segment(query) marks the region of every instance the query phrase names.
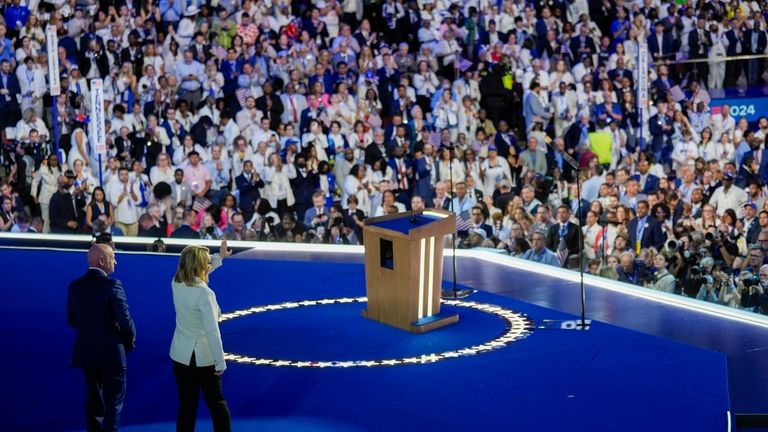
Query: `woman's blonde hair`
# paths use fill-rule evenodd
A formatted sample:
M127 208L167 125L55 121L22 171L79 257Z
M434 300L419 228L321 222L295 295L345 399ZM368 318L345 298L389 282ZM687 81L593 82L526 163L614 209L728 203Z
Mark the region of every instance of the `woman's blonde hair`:
M174 278L174 282L182 282L191 287L196 285L196 276L205 282L208 283L208 266L210 262L210 254L208 248L200 246L190 245L182 250L177 271Z

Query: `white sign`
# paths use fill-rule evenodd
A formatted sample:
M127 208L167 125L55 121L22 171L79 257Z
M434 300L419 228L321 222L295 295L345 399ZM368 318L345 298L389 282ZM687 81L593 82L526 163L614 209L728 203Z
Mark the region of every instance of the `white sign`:
M58 48L58 39L55 26L49 25L46 29L46 43L48 63L49 80L50 92L51 96L59 96L61 92L59 69Z
M637 67L638 65L638 73L637 100L641 109L647 108L649 105L649 82L648 69L649 65L648 56L648 45L644 43L639 45Z
M93 79L91 82L91 88L90 92L91 98L91 113L90 118L92 135L90 140L97 154L106 154L106 134L105 127L104 96L103 81L100 79Z

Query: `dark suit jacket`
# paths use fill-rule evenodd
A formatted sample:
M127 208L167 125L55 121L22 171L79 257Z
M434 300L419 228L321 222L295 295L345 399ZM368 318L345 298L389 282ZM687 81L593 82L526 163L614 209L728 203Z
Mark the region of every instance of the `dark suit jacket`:
M572 149L577 150L579 142L581 138L581 121L577 121L577 122L570 126L567 130L564 137L565 149ZM587 125L588 133L595 131L595 123L590 121L588 127Z
M51 231L54 233L75 234L78 230L67 227L68 221L76 221L80 227L82 224L82 209L85 205L83 198L76 198L73 204L71 193L64 194L58 191L52 195L49 205L49 212Z
M759 233L761 229L759 222L759 217L755 216L752 221L750 226L748 228L744 219L742 217L742 222L746 230L747 230L746 235L746 240L748 245L756 243Z
M647 216L646 221L647 227L644 229L640 243L641 248L647 248L652 246L659 250L663 247L666 237L662 229L661 224L650 216ZM637 231L639 218L635 218L627 224L627 229L629 237L629 247L634 250L637 239Z
M648 174L646 180L645 187L639 192L646 195L652 192L658 191L660 179L656 176L652 174ZM629 177L634 180L640 183L640 174L636 174Z
M744 41L746 46L743 48L750 54L763 54L768 43L768 39L765 31L751 30L746 30L745 32ZM752 45L752 34L757 31L757 45L755 50L753 50Z
M745 40L743 36L740 39L737 34L733 29L730 29L723 34L728 41L728 46L726 49L726 56L730 57L732 56L748 54L748 46L750 41ZM741 53L737 53L737 43L739 40L741 43L742 49Z
M625 77L629 78L630 82L634 82L633 77L631 70L625 69L620 69L616 68L618 69L613 69L608 71L608 76L612 82L619 80ZM620 101L623 99L617 99Z
M662 128L664 124L671 126L673 125L673 121L671 117L665 115L663 118L656 114L649 119L649 129L652 137L651 142L651 150L655 152L661 151L665 145L671 145L670 140L675 128L671 128L664 132Z
M665 58L674 60L675 52L677 49L677 44L670 33L663 33L661 46L660 47L656 36L655 33L647 37L649 53L653 56L657 54ZM655 61L657 57L653 57Z
M281 114L282 116L284 109L282 101L279 95L272 94L268 97L271 99L271 107L267 102L267 96L263 95L255 100L255 107L266 115L267 113L270 120L270 128L275 131L280 123Z
M134 73L137 79L143 76L144 56L142 47L138 47L132 55L129 47L121 49L120 56L120 61L123 63L129 62L133 65Z
M596 47L592 38L588 36L584 38L583 45L581 39L581 35L571 38L569 44L569 48L574 58L574 60L578 62L582 57L582 53L579 52L582 47L589 49L590 54L594 54L596 51Z
M106 276L98 270L90 269L82 276L69 285L67 300L67 323L77 331L72 357L72 367L115 369L126 367L126 353L132 349L136 336L136 330L128 308L126 296L120 281Z
M96 65L98 69L98 74L103 80L109 73L109 61L105 51L102 50L95 54L95 59ZM84 53L79 62L81 66L81 72L85 77L90 71L92 65L88 57Z
M251 215L255 210L254 205L260 197L259 189L264 187L266 185L260 177L257 182L252 175L250 182L243 173L238 176L235 181L237 188L240 192L240 197L239 208L248 215Z
M200 239L200 233L191 228L189 225L184 224L172 232L171 238L194 239Z
M479 36L479 43L486 46L490 45L490 31L482 31ZM506 43L508 39L508 35L503 32L497 30L496 33L498 37L498 40L502 42L502 43Z
M569 223L566 229L565 240L569 255L579 254L579 227L573 223ZM555 252L558 250L560 239L560 224L556 223L548 229L546 237L546 244L548 249Z
M697 32L695 28L694 30L690 32L688 38L688 42L690 49L690 58L706 58L708 50L713 44L712 37L708 30L703 30L703 38L699 38L698 30ZM699 54L699 50L702 45L705 49L705 54Z
M516 154L520 154L520 150L516 136L510 130L507 134L497 133L494 138L494 145L497 147L498 155L506 159L510 153L510 148L515 148ZM504 135L506 135L506 140Z
M768 184L768 150L762 150L761 158L758 173L761 180L763 184ZM739 174L742 176L746 176L747 173L743 165L745 160L749 157L754 157L754 151L750 150L744 154L744 158L740 161L736 161L739 163Z
M21 93L20 85L17 77L14 73L10 73L7 77L7 85L3 86L2 78L0 81L0 89L7 88L9 92L9 98L0 97L0 112L4 112L8 110L19 110L19 105L16 96Z

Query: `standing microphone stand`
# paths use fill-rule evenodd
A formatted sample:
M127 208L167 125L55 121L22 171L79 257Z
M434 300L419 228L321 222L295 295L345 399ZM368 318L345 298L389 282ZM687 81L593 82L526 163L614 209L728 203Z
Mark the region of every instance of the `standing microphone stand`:
M549 325L540 327L541 328L553 328L551 323L560 323L560 326L555 328L574 330L589 330L592 321L586 319L586 295L584 281L584 268L583 261L584 237L580 215L582 194L581 193L582 181L579 174L578 163L569 155L565 151L561 151L553 146L550 139L545 140L555 152L560 153L564 161L576 171L576 176L578 200L576 211L579 241L579 249L578 258L579 262L581 309L580 320L575 322L571 321L553 320L543 320L544 323Z
M456 251L457 231L457 227L454 227L452 234L452 243L451 247L452 251L452 268L453 272L452 277L452 289L450 293L444 293L442 297L445 298L451 298L455 300L460 298L464 298L475 292L474 290L465 289L459 290L457 282L457 260ZM450 151L449 166L449 180L451 184L451 199L449 204L451 212L455 214L454 207L454 188L453 169L452 169L454 154L454 146L452 142L448 147ZM439 161L435 168L439 170Z

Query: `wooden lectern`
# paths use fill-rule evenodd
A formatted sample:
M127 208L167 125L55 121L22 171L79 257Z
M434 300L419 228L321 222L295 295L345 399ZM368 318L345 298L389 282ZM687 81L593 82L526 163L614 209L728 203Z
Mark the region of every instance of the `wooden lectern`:
M456 218L453 213L441 210L431 209L418 213L408 212L368 219L364 223L365 265L368 308L362 312L365 317L415 333L422 333L457 322L458 314L440 314L443 261L443 244L444 236L456 230Z

